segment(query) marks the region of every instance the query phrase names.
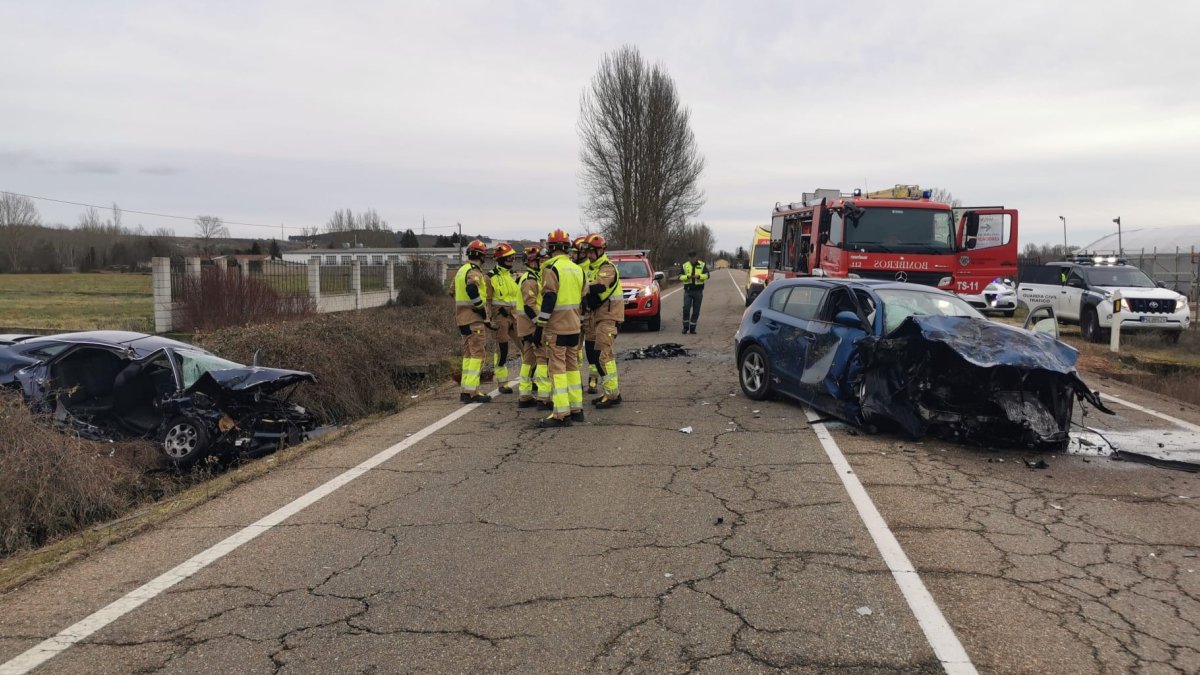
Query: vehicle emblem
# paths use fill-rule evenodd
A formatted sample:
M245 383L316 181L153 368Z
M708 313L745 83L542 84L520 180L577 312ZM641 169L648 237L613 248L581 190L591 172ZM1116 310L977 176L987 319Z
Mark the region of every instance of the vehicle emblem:
M1159 305L1157 301L1151 301L1148 306L1152 309L1157 309Z
M908 276L906 272L900 271L895 274L895 279L899 282L904 283L908 281Z
M959 263L964 266L965 266L969 265L970 261L970 257L968 256L961 256L959 259Z

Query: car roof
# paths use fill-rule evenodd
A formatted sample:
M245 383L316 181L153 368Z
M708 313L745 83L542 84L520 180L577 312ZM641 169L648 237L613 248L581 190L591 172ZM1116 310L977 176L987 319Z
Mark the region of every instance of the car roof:
M830 288L839 286L861 288L869 290L899 290L918 291L952 295L946 291L930 286L919 284L899 282L887 280L861 279L818 277L798 277L770 282L770 286L783 285L806 285Z
M128 331L85 331L81 332L35 336L22 340L20 344L32 344L44 342L91 343L133 348L137 352L146 353L163 348L171 348L188 349L205 352L205 350L190 344L160 336Z

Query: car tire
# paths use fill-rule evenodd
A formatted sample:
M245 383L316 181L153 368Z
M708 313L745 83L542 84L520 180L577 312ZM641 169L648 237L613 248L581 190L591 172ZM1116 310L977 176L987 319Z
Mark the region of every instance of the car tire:
M181 469L189 468L209 453L209 435L203 422L193 416L181 416L172 419L164 426L159 441L159 448L165 460L170 466Z
M1003 318L1013 318L1015 314L1015 310L1008 310L1000 312L1000 313Z
M764 350L756 345L749 345L742 352L738 360L739 382L744 394L752 400L765 400L770 392L770 369L769 360Z
M658 313L657 313L647 321L647 327L649 331L656 332L661 331L661 308Z
M1080 322L1080 329L1082 338L1087 342L1094 343L1098 343L1102 341L1102 337L1097 314L1094 309L1088 309L1082 314Z

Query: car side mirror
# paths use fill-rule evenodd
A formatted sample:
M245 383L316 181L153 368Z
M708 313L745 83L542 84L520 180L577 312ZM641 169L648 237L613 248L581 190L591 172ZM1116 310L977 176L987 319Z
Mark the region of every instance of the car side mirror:
M1166 286L1164 282L1160 281L1156 281L1156 284L1158 288L1166 288Z
M1067 280L1067 285L1074 288L1085 288L1085 284L1082 279L1075 278L1071 278Z
M653 278L657 281L661 281L661 280L665 279L665 273L660 271L656 271Z
M866 330L865 326L861 318L852 311L844 310L836 314L834 318L834 323L840 326L862 330Z

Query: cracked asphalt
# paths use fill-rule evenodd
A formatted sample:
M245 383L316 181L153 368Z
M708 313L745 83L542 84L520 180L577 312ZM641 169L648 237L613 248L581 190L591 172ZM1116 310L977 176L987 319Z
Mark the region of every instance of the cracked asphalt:
M535 430L536 413L516 410L512 396L482 406L65 651L42 667L47 673L597 671L674 672L939 672L940 665L798 405L784 400L750 402L739 392L730 344L743 308L734 286L745 273L717 271L709 283L698 336L676 333L680 293L666 298L663 332L630 331L618 339L618 351L670 340L694 350L688 358L622 362L623 407L587 413L588 423L561 430ZM1189 474L1094 457L1044 456L1049 469L1027 470L1029 454L871 436L831 423L831 432L981 673L1200 673L1200 516L1200 479ZM309 454L157 528L0 597L0 662L4 662L271 511L460 407L449 386L428 400ZM1200 411L1087 376L1092 386L1198 423ZM1116 406L1119 418L1085 422L1114 429L1161 428L1163 422Z

